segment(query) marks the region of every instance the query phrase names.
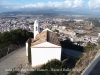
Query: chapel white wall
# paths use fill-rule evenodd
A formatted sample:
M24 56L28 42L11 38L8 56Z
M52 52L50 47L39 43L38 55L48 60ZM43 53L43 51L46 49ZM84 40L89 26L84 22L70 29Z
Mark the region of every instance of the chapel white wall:
M26 56L28 56L28 43L26 41Z
M61 48L31 48L31 53L32 63L32 67L43 64L48 62L48 60L56 59L60 60L61 58Z

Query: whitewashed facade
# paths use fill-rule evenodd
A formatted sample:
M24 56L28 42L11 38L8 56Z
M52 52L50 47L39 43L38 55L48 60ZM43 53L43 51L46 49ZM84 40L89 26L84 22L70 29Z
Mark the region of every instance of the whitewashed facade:
M32 47L31 48L31 53L32 57L31 55L32 61L32 67L34 67L40 65L41 65L48 62L49 60L56 59L60 60L61 58L61 47L48 42L44 42L44 43L39 44Z
M28 56L28 42L26 42L26 56Z

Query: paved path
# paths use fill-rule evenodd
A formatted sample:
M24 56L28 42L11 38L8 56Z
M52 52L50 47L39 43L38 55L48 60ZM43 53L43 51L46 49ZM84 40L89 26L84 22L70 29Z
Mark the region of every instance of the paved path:
M86 68L83 72L82 75L100 75L100 57L99 59L100 55L100 49L99 49L96 54L93 60L92 61ZM95 65L95 66L94 67L94 65Z
M89 74L90 75L100 75L100 59L98 62ZM100 50L98 50L97 55L96 53L95 60L99 55L100 57Z
M99 61L90 73L89 75L100 75L100 61Z
M23 65L21 66L24 66L28 63L27 58L27 56L25 54L25 47L18 49L12 52L4 57L0 59L0 75L7 75L8 72L6 71L9 70L21 64Z

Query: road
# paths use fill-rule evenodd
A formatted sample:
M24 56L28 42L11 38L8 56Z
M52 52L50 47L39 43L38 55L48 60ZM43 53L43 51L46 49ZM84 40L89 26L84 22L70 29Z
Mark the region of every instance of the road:
M27 57L25 53L25 47L23 47L21 48L16 50L12 52L0 59L0 75L7 75L8 72L6 72L13 69L11 68L17 67L21 64L23 65L21 66L26 66L28 62L27 59Z

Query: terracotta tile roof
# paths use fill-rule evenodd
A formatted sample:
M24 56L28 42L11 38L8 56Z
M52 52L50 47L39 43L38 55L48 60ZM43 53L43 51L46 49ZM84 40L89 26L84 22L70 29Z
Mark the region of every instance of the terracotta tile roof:
M40 32L42 33L36 35L36 38L32 40L32 42L31 46L32 46L45 42L47 42L60 46L60 41L56 33L52 32L48 30L44 31Z

